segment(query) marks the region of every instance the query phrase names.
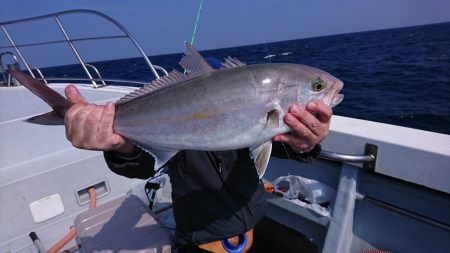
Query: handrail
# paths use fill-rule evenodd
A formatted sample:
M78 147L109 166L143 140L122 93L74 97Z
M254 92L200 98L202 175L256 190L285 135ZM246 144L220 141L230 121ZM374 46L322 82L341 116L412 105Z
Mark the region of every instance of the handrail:
M120 79L105 79L93 78L92 80L96 81L101 82L103 79L106 83L107 82L125 83L128 84L145 85L149 83L150 82L132 80ZM83 82L90 81L91 79L84 78L80 78L62 77L47 77L46 80L51 81L78 81ZM44 81L43 80L42 78L37 78L35 79Z
M0 53L0 71L2 74L2 76L3 80L6 84L7 82L9 87L9 83L8 79L10 79L6 77L4 69L4 65L5 66L7 65L3 63L3 56L5 55L9 55L13 58L14 62L11 64L17 64L18 62L17 58L12 52L6 51L8 52L4 52Z
M91 77L91 80L93 80L94 89L95 88L106 86L106 84L99 72L97 68L93 65L89 64L85 63L87 64L83 64L87 67L89 67L93 69L96 73L98 77L101 81L102 82L102 86L98 86L95 81L95 79L94 81Z
M342 162L353 163L360 163L373 162L376 158L372 155L352 155L342 154L334 152L322 150L319 156L319 157L324 159Z
M319 157L323 159L334 161L345 163L363 163L363 168L371 171L375 171L378 147L374 144L366 143L365 148L365 155L354 155L342 154L325 150L321 150Z
M22 61L25 65L28 71L33 78L35 78L35 77L29 66L28 62L26 61L18 47L16 46L14 41L6 29L4 25L0 24L2 25L0 25L6 36L12 45L18 55Z
M93 40L97 40L114 39L127 38L127 36L123 35L116 35L114 36L107 36L91 37L72 39L70 40L73 42L88 41ZM53 41L41 42L32 43L20 44L16 44L16 47L28 47L46 45L63 43L67 43L67 40L51 40ZM15 47L13 46L0 46L0 49L13 48Z
M41 79L46 84L48 84L47 80L46 80L41 71L38 67L32 67L32 69L36 70L36 71L39 75Z
M83 68L86 68L79 54L73 44L76 41L88 40L105 39L128 38L137 49L145 61L155 78L160 78L160 76L142 48L128 30L118 22L112 18L100 12L92 10L82 9L78 9L72 10L58 12L39 16L9 21L0 23L1 27L11 43L11 48L14 48L20 58L25 65L30 75L34 77L29 65L18 48L29 46L42 45L66 42L70 45L72 49ZM112 23L124 33L124 35L114 36L103 36L86 38L74 39L69 38L61 22L58 17L70 14L76 14L74 13L92 14L103 18ZM15 24L43 19L47 19L50 18L54 18L59 26L66 40L58 40L36 43L17 45L4 26ZM85 69L90 81L95 82L87 69ZM0 48L6 48L5 46Z
M92 81L92 76L88 70L85 64L77 50L74 44L69 37L64 27L59 19L58 15L55 15L54 17L57 24L64 36L75 55L78 60L80 63L83 69L91 81L95 88L97 85L96 83L93 79Z
M157 65L153 65L155 69L162 71L164 74L164 75L168 75L167 69L166 71L163 67Z

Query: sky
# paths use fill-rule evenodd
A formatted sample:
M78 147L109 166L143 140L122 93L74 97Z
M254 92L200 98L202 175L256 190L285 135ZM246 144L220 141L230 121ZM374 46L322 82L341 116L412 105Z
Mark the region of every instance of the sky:
M337 34L446 22L450 22L450 0L444 0L316 0L204 0L194 44L197 49L202 50L231 47ZM120 22L139 42L147 55L156 55L183 52L183 41L190 41L201 0L130 0L126 1L100 0L0 0L0 22L30 17L72 9L89 9L99 11ZM54 36L58 32L54 20L36 23L30 31L19 25L6 27L18 44L28 41L35 43L53 39L61 39L60 35ZM114 31L106 29L106 23L94 17L87 16L80 18L69 17L60 19L70 29L69 36L75 39L87 34L91 36L100 34L113 35ZM121 42L109 47L95 43L89 46L84 43L79 43L80 51L90 55L94 49L99 59L91 58L85 60L101 60L111 54L110 49L114 50L114 58L121 58L138 54L134 48L121 46ZM31 48L23 48L25 56L33 57L36 65L56 65L73 60L73 56L64 55L61 49L55 49L55 54L47 55L36 53ZM7 39L0 30L0 46L10 45ZM100 33L93 30L94 26L102 29Z

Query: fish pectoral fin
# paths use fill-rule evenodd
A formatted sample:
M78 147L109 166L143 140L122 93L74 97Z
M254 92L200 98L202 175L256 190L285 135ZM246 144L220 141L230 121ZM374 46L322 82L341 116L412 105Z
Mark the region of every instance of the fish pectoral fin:
M283 121L284 113L284 112L279 103L279 101L272 101L265 106L266 117L265 128L268 129L275 129L279 128L283 125L284 119Z
M268 128L278 128L280 125L280 111L276 109L273 109L267 113L266 126Z
M135 142L135 146L136 145L141 148L145 151L152 155L155 160L154 170L156 171L157 170L164 166L167 162L179 152L179 150L164 150L147 147L144 146L146 145L139 145L141 144Z
M272 141L270 140L260 145L252 147L250 147L250 156L253 160L258 174L260 179L262 178L267 168L268 162L269 162L272 150Z

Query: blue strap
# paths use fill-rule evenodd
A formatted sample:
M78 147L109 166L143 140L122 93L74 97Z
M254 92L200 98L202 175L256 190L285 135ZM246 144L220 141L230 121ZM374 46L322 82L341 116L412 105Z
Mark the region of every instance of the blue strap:
M245 233L242 234L242 238L243 238L241 243L237 245L233 245L228 239L223 239L222 241L222 245L225 250L230 253L238 253L242 252L245 248L247 244L247 237Z

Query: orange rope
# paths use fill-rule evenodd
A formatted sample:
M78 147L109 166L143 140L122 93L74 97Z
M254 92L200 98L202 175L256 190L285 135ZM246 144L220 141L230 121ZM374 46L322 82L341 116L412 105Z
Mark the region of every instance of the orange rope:
M95 208L96 204L96 192L94 187L92 187L88 189L88 191L90 198L90 204L89 209L91 209Z
M77 235L75 228L71 228L69 232L59 241L46 252L48 253L56 253L61 249ZM90 202L89 209L91 209L95 208L96 204L96 193L95 188L92 187L88 189L88 191L90 198Z
M71 228L68 234L67 233L65 237L59 241L46 252L48 253L56 253L62 248L69 242L77 235L75 228Z

